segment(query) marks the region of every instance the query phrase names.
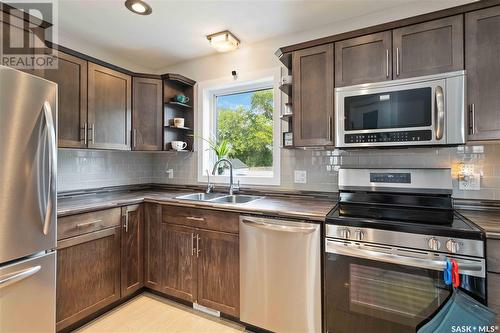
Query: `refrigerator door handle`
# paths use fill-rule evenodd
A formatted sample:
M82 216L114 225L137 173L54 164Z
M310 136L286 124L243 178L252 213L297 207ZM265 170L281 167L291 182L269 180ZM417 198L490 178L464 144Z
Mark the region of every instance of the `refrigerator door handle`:
M23 270L8 274L4 276L0 276L0 289L1 289L15 283L25 279L33 275L39 271L40 271L41 267L39 264L38 266L34 266Z
M43 232L46 236L48 234L50 229L54 205L54 200L53 195L56 191L55 189L57 161L56 156L56 140L54 120L53 116L52 109L49 102L45 101L43 105L44 116L46 123L47 129L47 133L49 144L48 151L49 149L49 155L48 159L49 165L48 184L47 199L45 202L47 203L45 212L45 216L43 226Z

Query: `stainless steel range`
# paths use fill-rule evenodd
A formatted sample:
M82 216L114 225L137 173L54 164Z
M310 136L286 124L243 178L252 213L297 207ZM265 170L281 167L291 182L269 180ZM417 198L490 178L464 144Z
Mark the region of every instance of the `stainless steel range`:
M485 305L486 274L484 233L475 225L453 210L451 194L452 182L450 169L341 169L339 173L340 198L337 206L327 215L325 235L325 323L327 332L414 332L429 319L447 299L451 291L443 282L443 271L446 258L455 259L458 264L462 289Z

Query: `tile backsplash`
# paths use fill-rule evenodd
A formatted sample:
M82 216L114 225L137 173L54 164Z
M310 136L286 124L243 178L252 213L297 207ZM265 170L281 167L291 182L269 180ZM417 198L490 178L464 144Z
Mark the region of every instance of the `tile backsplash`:
M334 192L338 191L338 167L391 168L452 168L454 197L459 198L500 200L500 143L496 144L474 145L456 147L430 148L347 150L291 150L283 149L281 153L281 184L278 189ZM59 150L59 191L144 183L179 184L198 185L196 168L198 155L189 153L174 153L118 152L75 150ZM472 165L481 176L481 189L477 191L461 191L458 185L458 172L461 164ZM303 170L307 172L307 183L301 184L294 183L294 170ZM173 169L173 178L168 178L167 169Z
M123 185L150 183L152 174L152 154L148 153L138 152L102 151L63 149L58 149L58 192L105 187Z

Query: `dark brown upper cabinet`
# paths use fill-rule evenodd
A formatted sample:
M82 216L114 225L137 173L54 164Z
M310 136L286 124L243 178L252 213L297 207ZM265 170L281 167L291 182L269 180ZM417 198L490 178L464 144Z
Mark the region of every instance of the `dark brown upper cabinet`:
M465 57L466 61L468 98L469 108L469 140L500 140L500 63L499 59L500 51L500 5L475 12L467 13L465 21L466 51Z
M391 31L386 31L345 40L335 43L335 86L339 87L371 82L378 82L392 79L392 36Z
M163 129L162 110L163 112L162 94L163 84L161 80L145 78L133 77L133 99L132 122L132 150L149 150L151 151L162 150L162 137Z
M138 204L122 207L122 234L121 238L122 242L121 265L121 296L124 297L133 293L144 286L144 231L143 206Z
M333 117L334 113L334 44L327 44L294 52L292 56L292 70L293 84L292 101L294 113L293 130L293 136L294 145L300 147L311 146L334 145L333 133L334 123Z
M457 15L441 19L409 26L393 30L393 67L394 79L406 78L452 71L460 70L464 69L464 38L463 15Z
M130 150L131 130L131 77L120 72L89 62L88 67L88 147L100 149Z
M54 51L53 51L58 60L58 69L47 69L43 71L43 77L58 84L58 147L69 148L86 148L88 139L87 132L87 61L81 59L62 52Z

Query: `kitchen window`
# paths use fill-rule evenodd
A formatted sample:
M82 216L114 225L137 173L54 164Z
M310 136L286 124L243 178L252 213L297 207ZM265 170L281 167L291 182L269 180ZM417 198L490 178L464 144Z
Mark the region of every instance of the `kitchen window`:
M216 170L216 174L212 175L213 166L218 159L225 157L232 162L235 182L239 181L243 185L280 185L279 116L279 101L280 95L277 85L279 78L279 71L269 71L265 73L241 76L236 80L231 78L202 83L199 87L200 100L202 104L200 115L202 133L197 133L198 161L198 181L207 182L207 172L210 173L211 180L215 183L229 183L229 166L222 162ZM213 149L215 145L217 152Z

